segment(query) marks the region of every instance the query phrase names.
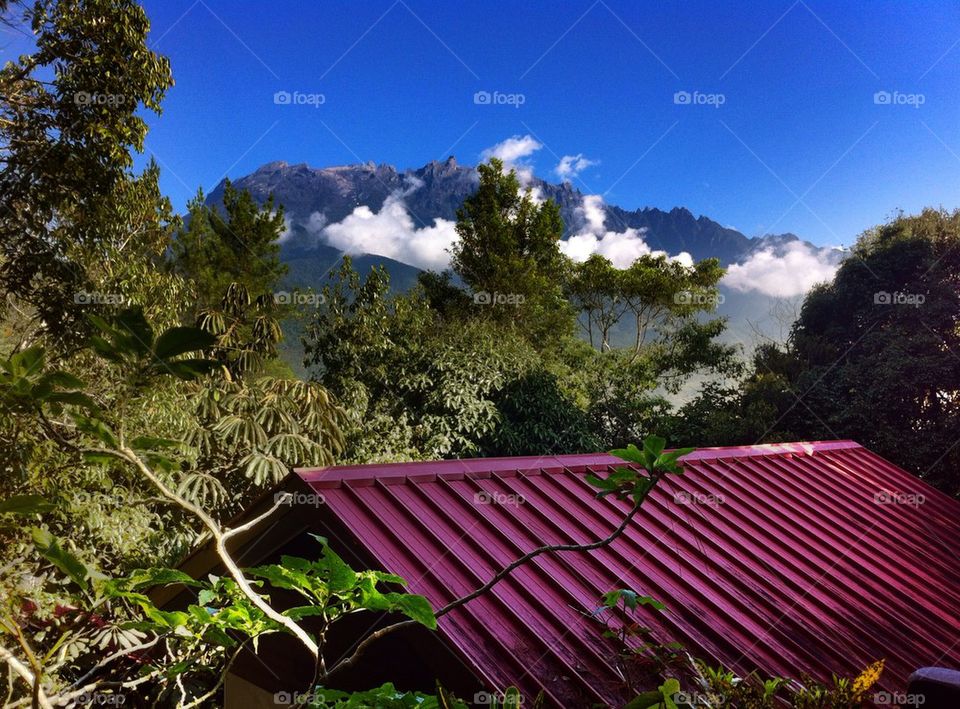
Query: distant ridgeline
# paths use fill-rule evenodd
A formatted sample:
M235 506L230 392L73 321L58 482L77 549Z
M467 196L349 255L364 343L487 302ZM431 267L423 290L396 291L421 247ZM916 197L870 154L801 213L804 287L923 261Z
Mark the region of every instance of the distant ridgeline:
M371 241L362 249L353 247L355 265L362 274L377 264L387 267L394 290L406 290L414 284L419 271L430 264L371 252L392 253L377 246L378 229L415 233L436 228L437 221L455 222L458 207L477 187L477 173L474 167L460 165L452 156L445 161L433 161L420 168L401 171L390 165L360 164L322 168L276 161L264 165L253 173L233 181L237 188L247 190L261 203L272 194L276 202L283 205L290 227L282 242L282 259L289 265L288 286L320 288L344 252L330 243L329 234L348 218L361 229L369 218ZM828 262L840 262L841 252L814 246L791 233L750 237L679 206L667 212L653 207L628 211L615 205L601 204L600 221L585 208L587 195L567 182L554 184L529 175L525 182L539 197L554 200L560 207L567 232L563 238L579 233L593 215L593 228L609 232L637 231L650 249L675 255L685 251L697 260L716 256L724 267L744 262L763 250L778 255L801 245ZM759 332L780 339L792 308L778 303L778 299L759 290L735 290L722 285L724 300L717 312L730 318L727 340L751 345ZM223 193L223 182L208 195L208 204L219 204ZM632 334L624 330L616 340L630 341Z

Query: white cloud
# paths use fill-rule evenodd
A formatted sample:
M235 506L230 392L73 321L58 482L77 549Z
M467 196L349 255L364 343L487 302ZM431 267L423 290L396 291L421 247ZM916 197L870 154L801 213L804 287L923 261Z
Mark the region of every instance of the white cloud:
M322 231L329 245L349 254L373 254L383 256L423 269L443 270L449 267L450 257L449 251L457 237L454 221L437 218L432 226L417 229L403 199L403 195L409 192L390 194L378 212L374 213L368 206L360 206L340 222L328 225Z
M291 216L285 214L284 219L284 228L278 236L277 240L280 244L286 241L293 235L292 222Z
M314 239L319 238L323 229L327 222L326 215L315 210L305 221L296 220L294 214L290 213L284 216L284 228L278 237L278 243L284 243L295 234L294 228L295 224L299 226L306 231L308 235Z
M576 155L564 155L560 160L554 171L562 180L570 180L578 176L580 172L593 165L599 164L599 161L595 161L584 157L581 152Z
M839 256L835 250L814 248L800 241L787 243L779 254L772 248L764 249L752 255L744 262L730 266L722 281L724 285L742 292L756 291L766 295L778 297L792 297L804 294L818 283L832 279L839 265Z
M583 223L576 234L559 243L559 250L575 261L583 262L595 253L605 257L617 268L624 269L628 267L638 258L645 255L667 255L665 251L653 251L644 240L645 229L627 228L619 233L605 228L605 209L602 197L598 195L585 195L577 212ZM686 251L669 258L688 267L693 266L693 259Z
M319 236L323 229L327 224L327 218L325 214L314 210L310 215L307 222L302 225L311 236Z
M503 161L507 167L512 166L531 155L542 147L541 143L528 134L524 136L513 136L484 150L481 154L482 161L486 161L492 158L497 158Z

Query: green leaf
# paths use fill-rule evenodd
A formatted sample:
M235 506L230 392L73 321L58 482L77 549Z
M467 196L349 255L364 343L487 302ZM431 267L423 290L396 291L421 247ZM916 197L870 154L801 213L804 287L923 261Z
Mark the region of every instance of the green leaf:
M338 555L328 546L325 546L323 554L323 560L329 572L329 588L332 593L341 593L353 589L357 583L357 575L355 571Z
M410 618L433 630L437 629L437 620L433 610L428 600L424 596L409 594L400 594L397 603L399 610Z
M170 374L182 380L190 380L198 378L214 370L219 364L214 360L194 358L174 360L161 360L152 364L149 369L154 373L165 374Z
M321 606L296 606L283 611L283 615L288 617L295 621L298 621L305 617L316 616L320 616L327 612L327 609Z
M113 433L107 425L101 420L73 413L72 417L76 425L79 430L96 438L109 447L115 448L119 445Z
M629 462L642 463L643 462L642 453L634 444L630 444L624 449L615 449L608 452L613 456Z
M159 586L165 586L175 584L182 584L186 586L197 587L203 585L184 572L168 568L137 569L128 576L130 590L137 590Z
M207 331L194 327L173 327L164 332L156 341L154 348L154 353L157 358L163 360L187 353L210 348L216 341L216 337Z
M45 402L66 404L83 408L91 412L97 411L98 407L94 401L88 395L81 392L56 392L44 397Z
M24 515L30 515L48 511L57 507L54 503L39 495L16 495L0 502L0 513L6 513Z
M123 311L115 318L115 325L111 329L118 335L117 344L120 349L143 356L149 352L154 339L153 331L143 314L142 309L138 308L132 308Z
M666 439L656 435L650 435L644 441L644 450L650 453L655 457L660 455L663 451L666 445Z
M60 546L59 541L46 530L38 528L33 528L32 533L35 547L42 556L64 573L79 586L86 587L89 574L87 566L77 557Z

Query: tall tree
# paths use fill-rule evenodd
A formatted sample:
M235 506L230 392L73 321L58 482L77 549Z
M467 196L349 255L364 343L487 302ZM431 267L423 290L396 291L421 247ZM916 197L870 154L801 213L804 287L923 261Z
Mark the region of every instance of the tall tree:
M476 304L494 319L518 325L532 342L543 343L571 333L574 327L571 309L562 293L565 262L557 244L564 230L558 206L550 200L540 203L535 200L531 189L522 190L515 169L505 173L502 161L492 157L489 163L478 166L479 186L458 211L457 232L460 238L453 249L452 264L455 271L473 292Z
M127 224L126 211L143 209L137 201L144 193L131 185L132 151L142 151L147 125L140 113L142 107L159 113L161 100L172 81L169 62L147 47L149 23L144 10L133 0L41 0L27 13L37 50L5 65L0 74L0 163L0 286L36 315L42 330L59 337L82 330L90 303L80 294L101 289L83 257L102 258L101 250L124 247L128 255L145 233L133 230L118 235L118 225ZM163 222L165 205L154 195L153 222ZM148 171L142 179L155 181L156 171Z
M809 292L786 347L765 346L755 354L753 372L736 396L725 396L727 406L700 406L701 413L727 419L723 426L706 418L704 426L729 436L728 440L701 439L712 444L784 439L852 438L955 495L960 493L960 448L955 443L960 424L960 212L927 209L915 216L900 216L861 235L850 256L843 262L833 281ZM731 432L727 427L731 420L743 423L740 432Z
M285 227L283 208L275 208L272 197L261 207L248 192L236 190L228 180L224 187L223 210L206 204L202 192L190 203L188 221L171 246L173 269L185 278L193 289L191 311L200 326L217 336L217 345L209 354L222 363L231 377L235 378L247 372L260 373L267 361L276 357L278 343L283 339L279 319L292 311L291 304L277 288L288 267L280 261L279 240Z
M198 309L216 306L233 283L240 284L254 297L274 292L288 269L280 260L279 240L286 226L282 207L275 207L272 196L261 207L246 190L239 191L227 180L224 185L222 210L206 204L202 191L188 204L189 218L172 245L174 268L193 283Z

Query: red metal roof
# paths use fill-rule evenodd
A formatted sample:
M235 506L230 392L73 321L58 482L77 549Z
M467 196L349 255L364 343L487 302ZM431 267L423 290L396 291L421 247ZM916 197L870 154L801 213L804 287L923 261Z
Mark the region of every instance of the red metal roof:
M648 611L645 622L660 642L679 641L692 653L744 673L752 671L796 677L801 671L825 680L833 673L851 675L881 657L887 660L880 686L887 691L903 691L908 674L922 665L960 666L960 560L955 551L960 534L960 504L852 441L833 441L698 450L684 459L687 473L663 480L621 539L598 551L543 555L519 569L489 593L442 618L439 632L494 689L515 684L531 696L542 689L555 703L568 706L618 702L617 680L608 651L598 640L597 623L583 615L598 607L600 595L615 588L631 588L665 602L666 612ZM629 506L608 497L598 501L583 473L604 472L618 459L599 454L467 460L360 466L297 471L301 478L324 495L328 506L383 568L407 578L411 592L424 594L437 608L481 585L511 560L544 543L584 543L605 537L620 523ZM477 503L481 493L501 504Z

